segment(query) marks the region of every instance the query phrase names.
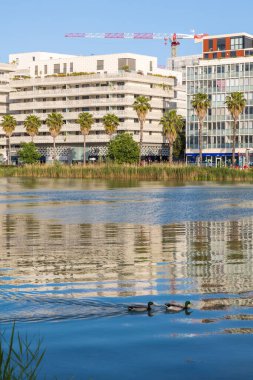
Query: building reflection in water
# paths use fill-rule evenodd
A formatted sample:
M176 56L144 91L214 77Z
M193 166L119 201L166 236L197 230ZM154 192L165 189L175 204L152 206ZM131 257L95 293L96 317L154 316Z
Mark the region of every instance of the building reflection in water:
M34 284L47 293L55 291L76 296L116 296L191 293L236 293L249 291L253 288L252 263L252 235L253 219L225 222L190 222L166 225L142 225L109 223L105 224L61 224L54 220L43 220L32 214L1 215L0 224L1 251L0 266L1 283L12 289L12 286L22 287L24 291L32 291ZM215 300L202 300L202 308L215 307ZM7 277L5 269L10 269Z

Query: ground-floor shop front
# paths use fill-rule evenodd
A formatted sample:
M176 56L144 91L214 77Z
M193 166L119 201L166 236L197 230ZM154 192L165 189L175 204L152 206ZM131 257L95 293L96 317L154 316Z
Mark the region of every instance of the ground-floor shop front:
M228 167L232 165L232 152L224 153L209 153L203 152L202 157L202 164L205 166L224 167ZM237 152L235 153L236 165L240 167L248 166L252 166L253 164L253 150L247 150L243 152ZM186 163L189 164L198 164L199 162L199 153L186 153Z

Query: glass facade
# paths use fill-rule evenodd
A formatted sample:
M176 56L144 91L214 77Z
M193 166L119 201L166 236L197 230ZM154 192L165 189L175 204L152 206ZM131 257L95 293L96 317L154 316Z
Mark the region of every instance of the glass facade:
M246 150L253 150L253 57L251 61L240 63L237 59L235 63L228 63L225 59L217 64L210 61L198 66L192 66L187 68L187 103L186 152L188 155L193 154L197 154L199 145L198 136L198 120L191 105L191 101L194 94L199 93L207 93L211 102L211 106L204 121L203 130L203 153L206 157L209 155L224 155L231 156L232 148L232 121L230 113L226 109L225 102L226 96L233 92L238 91L243 92L248 104L240 118L239 128L237 132L236 145L237 152L246 152Z

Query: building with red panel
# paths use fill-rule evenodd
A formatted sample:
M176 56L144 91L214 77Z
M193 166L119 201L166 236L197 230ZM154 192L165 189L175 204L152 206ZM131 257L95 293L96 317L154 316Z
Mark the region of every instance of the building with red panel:
M188 162L196 162L198 159L199 143L198 138L198 120L191 105L191 101L194 94L199 93L204 93L208 94L211 104L204 122L203 133L203 161L208 165L228 165L231 163L232 151L232 121L230 113L227 110L225 104L226 96L236 91L243 92L247 102L244 112L240 117L239 127L236 138L236 153L238 164L242 165L250 159L251 150L253 153L253 36L246 33L239 33L237 34L221 35L204 37L203 42L203 56L199 60L197 65L188 66L186 75L187 95L186 156Z

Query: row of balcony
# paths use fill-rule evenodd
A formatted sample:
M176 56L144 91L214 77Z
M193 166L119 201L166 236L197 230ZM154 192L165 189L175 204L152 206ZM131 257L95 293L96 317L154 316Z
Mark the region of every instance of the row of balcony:
M232 127L231 129L213 130L209 130L205 128L203 128L203 132L202 130L203 135L212 136L221 136L232 135ZM240 128L238 132L237 131L237 136L244 135L248 136L252 136L253 134L253 129L251 128ZM192 136L198 136L198 130L189 130L187 133L187 135Z
M224 93L228 94L232 92L238 92L236 91L245 92L252 92L253 90L253 86L252 86L242 85L244 86L240 86L220 87L207 87L191 88L187 90L187 94L190 95L200 92L203 93L213 94L214 93Z
M227 79L232 78L230 79L237 78L251 78L253 74L253 71L247 71L239 72L233 71L231 72L222 73L202 74L189 75L185 78L189 81L203 80L214 79L212 80L221 79Z
M104 116L108 113L113 113L119 117L120 118L136 119L137 115L135 111L131 108L127 109L129 110L120 110L102 111L98 111L92 112L93 117L96 119L102 118ZM160 110L154 110L149 113L148 118L148 119L158 121L161 119L162 115L162 109ZM81 112L62 112L62 114L65 120L76 120ZM15 114L13 115L17 121L22 122L24 121L29 114L25 114L21 113L23 114ZM45 120L48 116L47 113L33 113L41 118L41 120ZM32 114L32 109L31 112Z
M142 75L135 73L122 72L113 73L105 74L99 73L84 75L55 76L49 77L34 78L17 80L13 80L15 87L23 87L39 85L44 85L48 83L52 84L67 83L93 83L111 81L116 81L131 80L135 82L146 83L165 83L169 85L174 85L175 81L175 77L171 77L150 75Z
M139 122L129 121L124 121L126 122L121 122L118 127L117 130L138 131L139 131ZM157 132L162 133L162 127L159 123L158 121L151 124L151 123L146 122L144 126L144 132L147 133L152 132L156 133ZM80 128L79 124L75 123L71 123L69 122L63 125L61 130L63 133L68 132L79 132ZM92 127L91 131L95 132L96 131L102 131L104 134L104 125L101 123L95 123ZM25 130L24 126L20 125L17 125L14 133L20 133L25 134ZM43 124L40 128L40 132L44 133L48 133L48 128L47 126Z
M84 96L97 95L120 94L132 94L130 95L140 94L146 96L153 96L173 98L174 96L174 91L170 88L157 87L153 88L141 86L140 87L134 86L129 85L131 84L127 84L123 86L117 86L113 87L109 86L93 87L86 87L59 89L42 90L26 91L12 91L10 94L10 100L26 99L31 98L52 97L59 96L63 97L72 95L73 96Z
M134 101L134 98L114 98L92 99L71 100L47 101L39 101L16 103L10 103L9 106L10 111L30 110L53 109L61 108L67 109L72 108L95 107L102 106L107 107L119 105L123 106L127 106L131 107ZM160 108L160 109L164 108L164 104L162 99L152 99L150 103L153 109L156 108Z

